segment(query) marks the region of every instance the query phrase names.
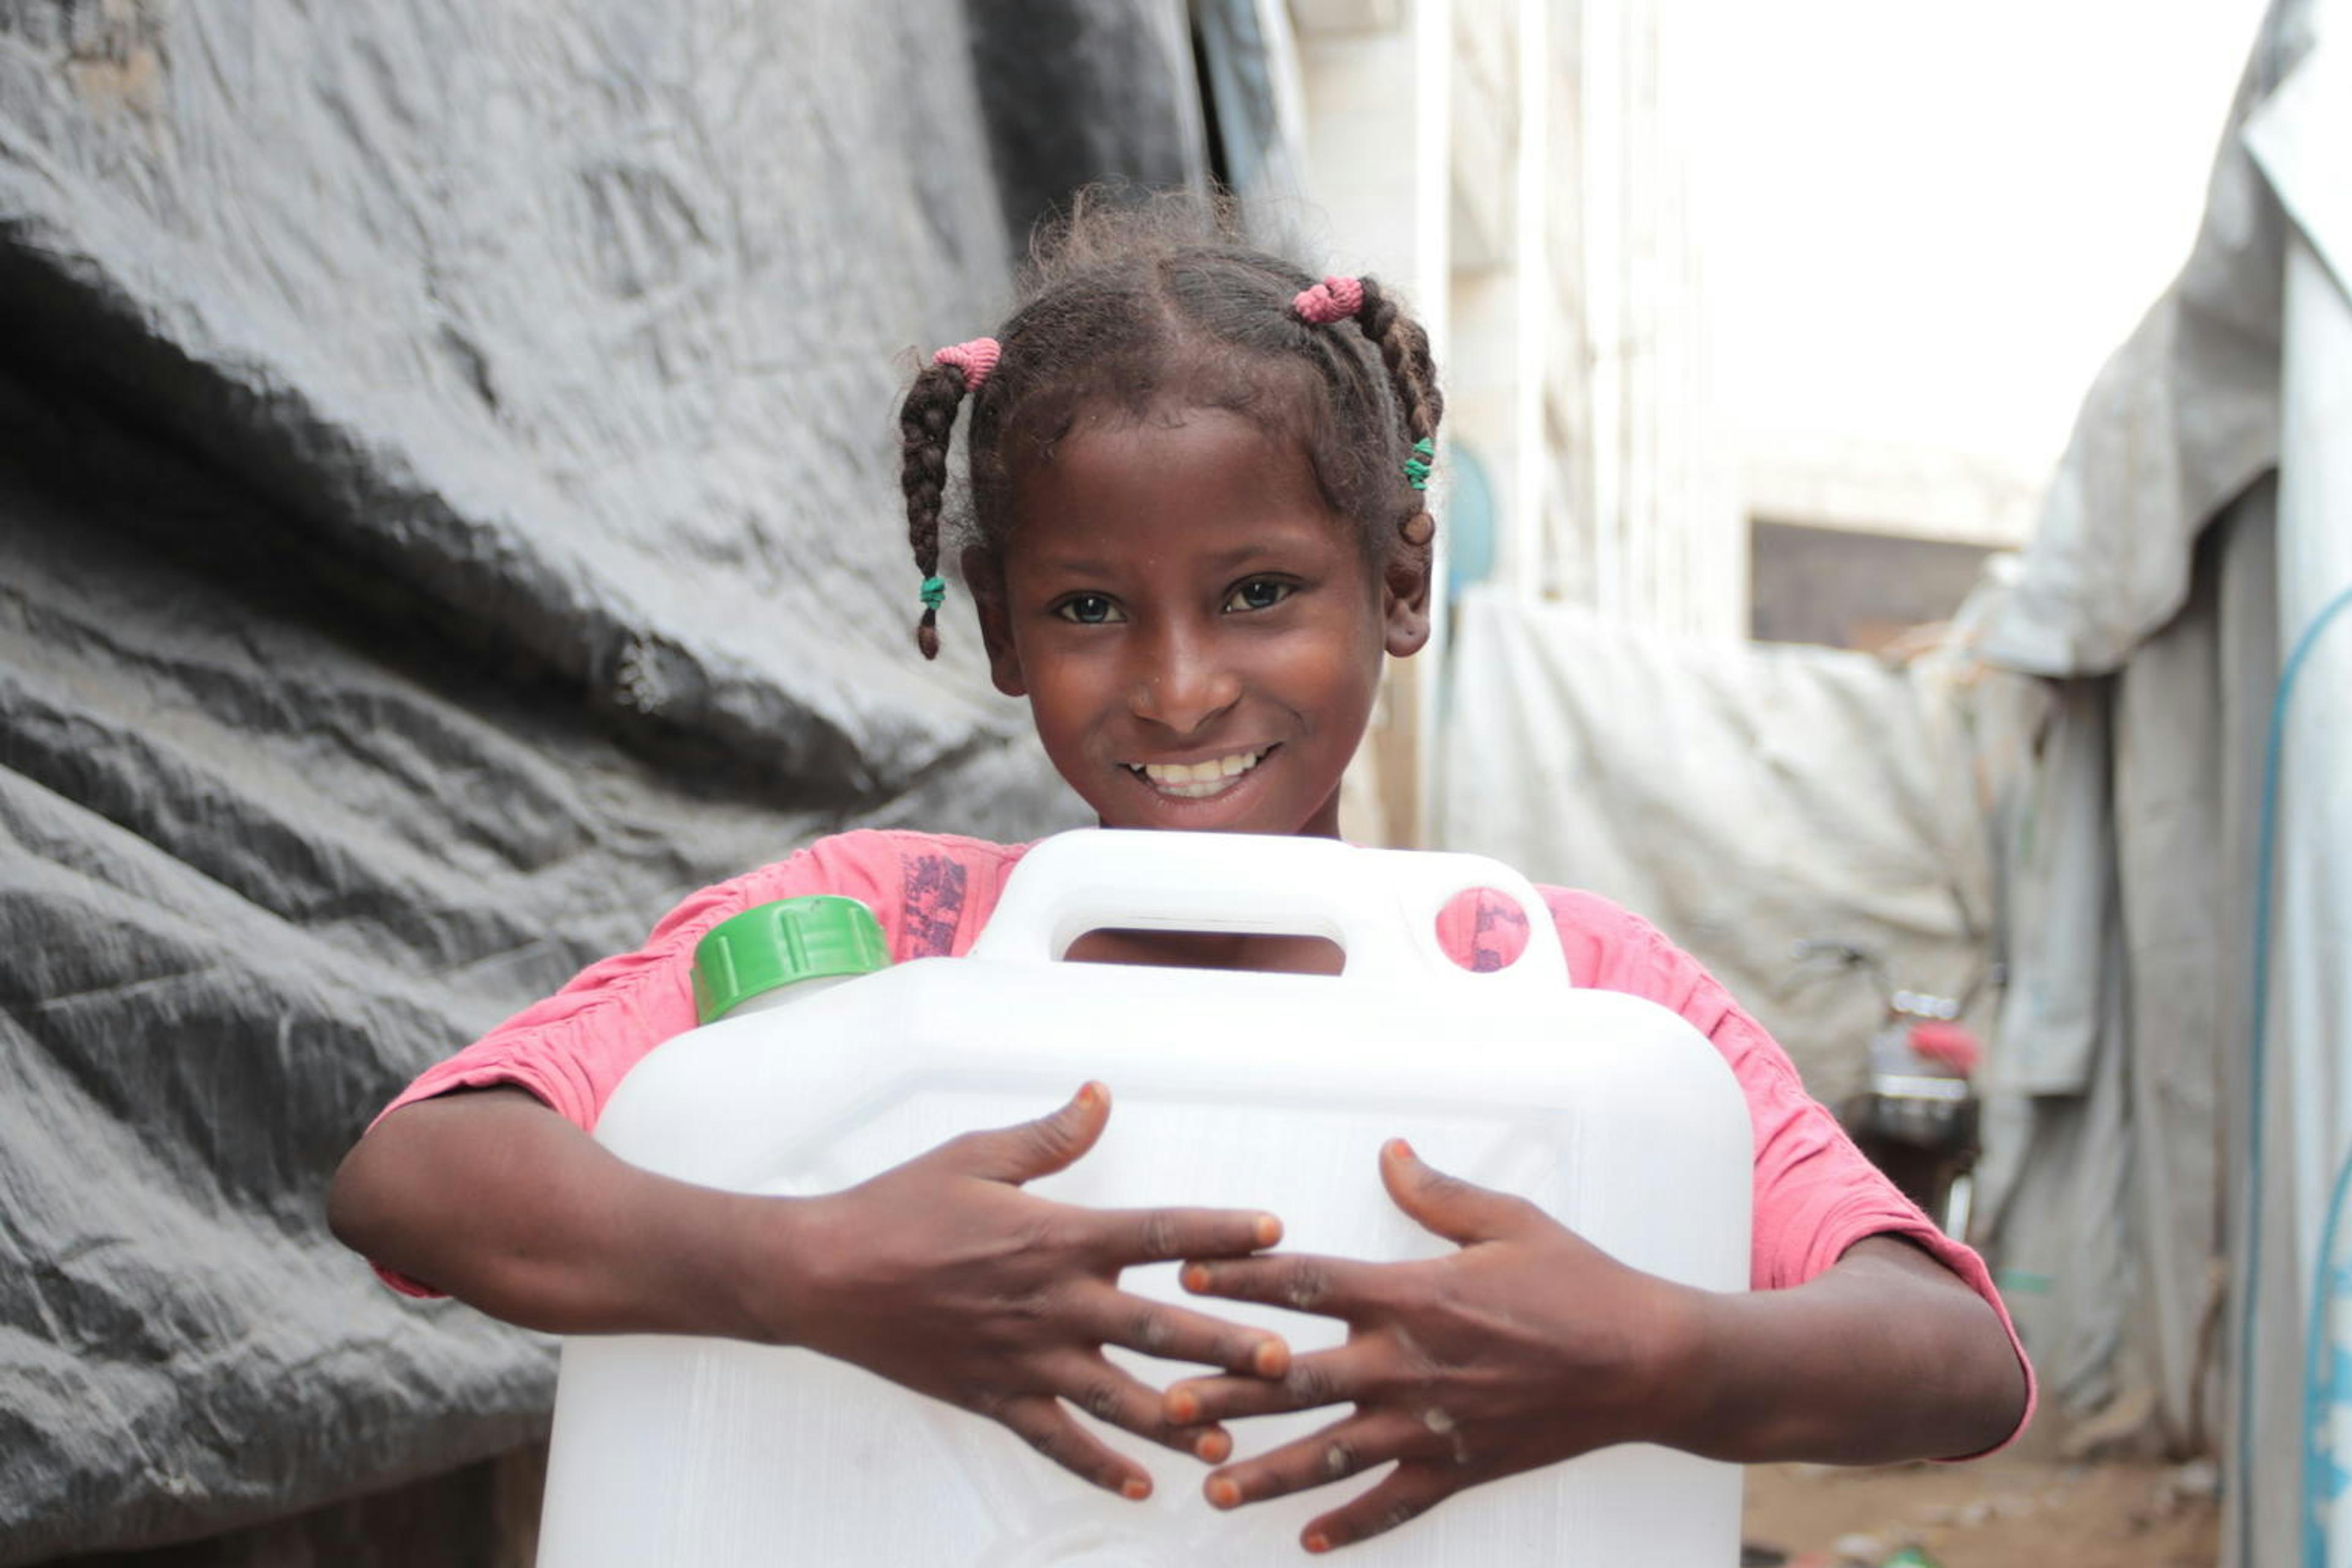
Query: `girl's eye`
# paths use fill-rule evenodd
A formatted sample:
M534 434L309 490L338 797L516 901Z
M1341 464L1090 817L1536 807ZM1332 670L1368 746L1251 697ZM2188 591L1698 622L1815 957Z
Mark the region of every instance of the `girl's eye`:
M1296 590L1293 584L1271 579L1250 579L1237 585L1232 592L1223 607L1228 612L1265 610L1289 597Z
M1062 618L1082 625L1099 625L1111 623L1120 618L1116 606L1108 596L1097 594L1080 594L1065 600L1055 607L1055 613Z

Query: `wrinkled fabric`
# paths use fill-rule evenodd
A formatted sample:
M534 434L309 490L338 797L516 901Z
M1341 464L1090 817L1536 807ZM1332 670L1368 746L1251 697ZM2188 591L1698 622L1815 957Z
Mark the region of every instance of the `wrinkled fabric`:
M1442 846L1496 857L1536 878L1591 889L1668 929L1781 1040L1814 1093L1832 1104L1863 1086L1868 1038L1887 1000L1867 977L1794 956L1802 939L1851 939L1881 953L1897 984L1957 996L1987 964L1996 901L1988 825L1979 793L1966 672L1944 664L1893 671L1868 656L1824 649L1712 643L1636 631L1568 607L1528 605L1499 590L1475 589L1460 603L1450 657L1448 730L1440 764ZM1981 1034L1992 1023L1989 1005L1969 1018Z

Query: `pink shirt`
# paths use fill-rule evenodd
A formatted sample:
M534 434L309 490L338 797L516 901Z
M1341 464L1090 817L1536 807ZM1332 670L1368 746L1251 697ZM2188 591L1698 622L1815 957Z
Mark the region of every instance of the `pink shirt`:
M895 962L968 952L1026 847L904 831L864 831L825 838L781 861L698 891L670 911L639 950L590 965L563 988L419 1077L386 1110L463 1087L515 1086L529 1091L586 1131L625 1074L654 1047L698 1024L689 979L693 947L715 924L760 903L819 893L856 897L877 914ZM1945 1237L1862 1155L1827 1110L1809 1096L1786 1054L1703 968L1645 921L1591 893L1540 888L1575 984L1641 996L1676 1011L1717 1045L1745 1091L1755 1131L1752 1288L1791 1288L1822 1273L1860 1239L1885 1233L1910 1238L1936 1258L1994 1307L2028 1374L2027 1421L2035 1399L2032 1369L1984 1264L1973 1250ZM1490 905L1453 910L1440 930L1449 952L1472 967L1496 967L1509 942L1500 928L1525 924L1515 910ZM387 1282L413 1295L432 1291L384 1270Z

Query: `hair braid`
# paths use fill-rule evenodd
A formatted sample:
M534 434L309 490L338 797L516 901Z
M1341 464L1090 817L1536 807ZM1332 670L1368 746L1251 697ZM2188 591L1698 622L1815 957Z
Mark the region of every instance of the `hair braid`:
M1360 330L1377 347L1386 368L1408 443L1434 442L1444 408L1425 330L1386 294L1375 279L1368 277L1359 279L1363 300L1355 318ZM1417 551L1428 546L1433 538L1434 524L1426 509L1417 507L1400 524L1402 538Z
M902 439L902 487L906 500L909 541L917 565L927 580L939 574L940 526L949 472L949 455L955 416L965 393L965 373L952 364L933 363L919 374L899 411ZM926 605L917 628L917 644L927 659L937 658L940 647L936 607Z
M1379 350L1389 374L1407 435L1411 440L1434 439L1443 416L1443 397L1438 387L1426 331L1389 297L1376 280L1367 276L1360 279L1363 300L1356 318L1360 328Z

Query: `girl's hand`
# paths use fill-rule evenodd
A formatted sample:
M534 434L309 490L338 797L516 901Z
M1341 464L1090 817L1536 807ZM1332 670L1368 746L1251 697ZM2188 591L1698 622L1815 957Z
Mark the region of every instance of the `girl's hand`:
M1162 1394L1114 1366L1101 1352L1105 1344L1269 1378L1286 1371L1290 1352L1278 1337L1120 1291L1119 1271L1131 1265L1195 1258L1238 1258L1279 1240L1280 1223L1265 1213L1180 1208L1106 1212L1055 1203L1023 1193L1021 1184L1066 1168L1096 1144L1109 1114L1108 1091L1091 1083L1057 1113L1018 1126L961 1137L849 1191L791 1206L791 1229L772 1255L772 1279L796 1279L785 1320L769 1323L762 1336L805 1345L1003 1424L1072 1473L1135 1500L1150 1495L1148 1473L1083 1429L1062 1402L1137 1435L1214 1463L1230 1453L1230 1438L1210 1422L1166 1418Z
M1395 1203L1420 1224L1462 1248L1437 1260L1382 1265L1297 1255L1187 1264L1182 1283L1196 1293L1307 1310L1345 1320L1351 1332L1343 1347L1297 1356L1279 1381L1217 1376L1178 1383L1166 1395L1167 1420L1178 1426L1352 1402L1356 1411L1309 1436L1213 1472L1205 1484L1211 1503L1224 1509L1298 1492L1395 1460L1398 1467L1376 1486L1305 1527L1301 1543L1311 1552L1360 1542L1391 1529L1467 1488L1622 1441L1664 1439L1683 1421L1676 1369L1696 1342L1697 1293L1622 1266L1528 1203L1439 1173L1397 1140L1381 1150L1381 1174Z

